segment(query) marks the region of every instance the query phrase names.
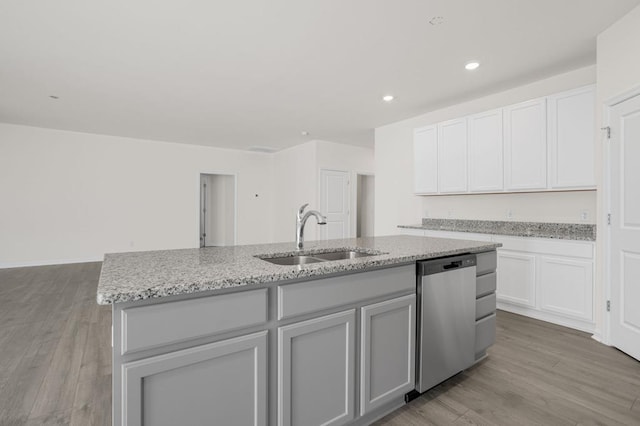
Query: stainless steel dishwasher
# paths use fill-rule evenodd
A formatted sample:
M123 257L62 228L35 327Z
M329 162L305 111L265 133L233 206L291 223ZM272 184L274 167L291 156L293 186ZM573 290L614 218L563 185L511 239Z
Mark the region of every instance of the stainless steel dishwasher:
M476 291L476 255L460 255L436 260L419 262L417 268L418 319L417 330L418 335L416 377L416 390L421 393L426 391L472 365L475 360L475 313Z

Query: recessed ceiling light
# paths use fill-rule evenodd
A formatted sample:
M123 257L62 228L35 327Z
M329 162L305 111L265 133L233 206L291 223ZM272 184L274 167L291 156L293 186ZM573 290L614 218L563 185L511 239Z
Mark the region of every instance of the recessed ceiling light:
M480 65L479 62L473 61L471 62L470 62L465 65L465 69L469 70L473 70L477 69Z
M394 96L390 95L384 95L382 99L386 102L391 102L394 98Z
M56 99L55 100L59 99L59 97L54 95L50 95L48 96L52 99Z

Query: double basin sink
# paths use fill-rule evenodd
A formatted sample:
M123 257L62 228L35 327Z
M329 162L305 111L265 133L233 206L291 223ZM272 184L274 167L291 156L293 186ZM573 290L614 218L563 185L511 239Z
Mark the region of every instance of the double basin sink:
M379 252L373 253L351 250L341 250L335 251L302 255L295 254L279 257L259 257L260 259L278 265L292 266L293 265L300 265L323 262L341 260L356 259L356 258L372 256L383 254Z

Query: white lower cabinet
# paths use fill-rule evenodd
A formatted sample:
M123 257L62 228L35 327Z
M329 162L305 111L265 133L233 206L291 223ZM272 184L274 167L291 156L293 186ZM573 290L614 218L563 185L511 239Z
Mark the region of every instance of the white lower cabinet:
M346 311L284 326L278 329L278 425L284 426L297 425L343 425L354 419L355 407L354 383L355 379L355 342L356 336L355 323L356 309Z
M588 321L593 321L593 262L583 260L559 257L540 256L540 306L542 310Z
M220 424L265 426L267 422L267 330L249 335L195 347L126 363L121 366L122 400L122 425L131 426L153 425L158 426ZM216 383L224 383L224 386L211 386Z
M594 273L595 243L591 241L582 241L510 236L446 231L424 230L425 236L458 239L488 241L502 243L503 247L497 249L497 305L500 309L588 332L595 332L594 313Z
M497 296L499 300L527 307L536 307L536 256L529 254L498 249L498 255Z
M595 331L593 298L594 288L594 242L518 237L495 236L495 241L503 243L503 247L498 249L498 284L497 291L498 307L501 309L589 332Z
M416 296L414 294L363 307L361 311L361 349L360 372L360 414L363 415L394 399L414 389L415 377L415 352Z

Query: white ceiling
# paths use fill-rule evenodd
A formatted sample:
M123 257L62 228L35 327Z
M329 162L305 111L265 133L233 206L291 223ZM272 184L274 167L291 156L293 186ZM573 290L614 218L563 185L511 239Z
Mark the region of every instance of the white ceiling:
M1 0L0 5L0 121L69 130L243 149L255 145L285 148L314 138L366 146L373 146L373 128L451 104L595 62L596 35L634 7L640 0L239 0L233 1L193 0L113 0L107 1L67 0ZM475 72L466 71L462 66L473 58L483 63ZM392 103L381 102L381 95L390 93L397 97ZM435 16L444 16L444 23L435 26L428 22Z

